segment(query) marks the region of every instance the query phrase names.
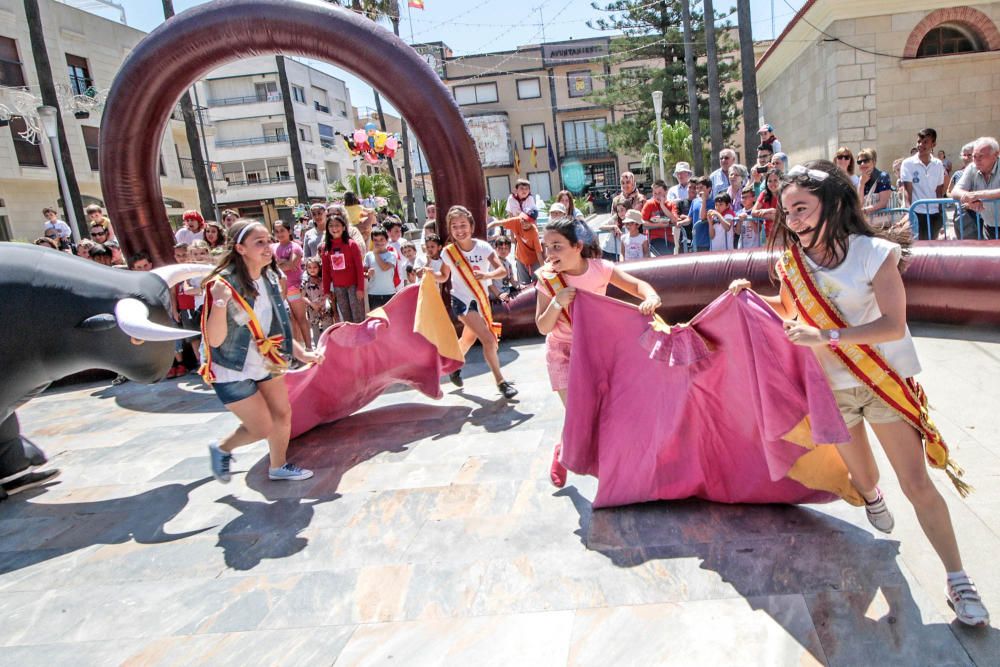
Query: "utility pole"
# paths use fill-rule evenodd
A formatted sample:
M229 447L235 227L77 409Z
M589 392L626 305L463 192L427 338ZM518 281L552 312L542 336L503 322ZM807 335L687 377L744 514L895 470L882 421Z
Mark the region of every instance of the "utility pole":
M690 127L692 138L692 153L695 173L700 175L705 173L702 142L700 131L700 115L698 106L696 73L693 46L693 34L690 9L690 0L681 0L684 41L684 51L690 121Z
M709 94L710 132L712 152L710 158L711 170L719 168L719 154L723 148L723 139L719 77L718 70L718 58L714 24L715 20L713 0L703 0L704 22L704 30L707 48L706 53Z

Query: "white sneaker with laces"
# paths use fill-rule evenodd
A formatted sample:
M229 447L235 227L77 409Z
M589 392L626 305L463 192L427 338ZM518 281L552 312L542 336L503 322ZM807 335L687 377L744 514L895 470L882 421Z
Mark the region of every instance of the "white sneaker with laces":
M952 580L948 580L948 602L954 611L958 620L967 625L974 626L989 626L989 614L983 603L973 582L967 576Z
M268 475L270 480L279 481L283 480L290 481L302 481L310 478L314 475L312 471L300 468L290 463L287 463L279 468L270 468Z
M891 513L888 509L880 490L877 500L873 502L865 502L865 508L867 517L871 525L880 531L887 534L891 533L894 527L894 519Z

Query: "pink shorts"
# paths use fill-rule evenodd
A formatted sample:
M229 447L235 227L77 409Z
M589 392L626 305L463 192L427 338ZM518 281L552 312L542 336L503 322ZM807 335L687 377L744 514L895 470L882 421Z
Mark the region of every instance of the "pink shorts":
M568 389L571 343L563 342L546 340L546 363L552 389L556 391Z

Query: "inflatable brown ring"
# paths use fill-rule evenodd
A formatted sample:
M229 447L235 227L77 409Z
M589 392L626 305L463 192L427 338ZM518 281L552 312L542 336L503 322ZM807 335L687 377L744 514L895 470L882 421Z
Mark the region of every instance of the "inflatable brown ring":
M300 55L332 63L378 85L380 91L400 113L420 140L432 169L432 184L439 209L445 211L453 204L464 204L476 215L477 236L485 236L485 190L477 148L450 93L430 66L411 47L387 30L353 12L318 0L217 0L179 13L145 37L126 59L108 94L100 134L100 177L106 204L126 255L143 250L150 252L156 265L173 262L174 241L163 204L158 165L162 136L170 115L183 92L211 70L238 59L271 54Z
M907 319L956 324L1000 325L1000 242L952 241L948 242L917 242L913 249L913 256L903 277L907 293ZM659 312L668 322L687 321L722 293L734 278L748 278L759 293L776 295L779 285L769 277L769 272L777 256L763 251L735 251L680 255L626 264L626 272L652 284L662 298L663 306ZM504 338L538 336L534 321L535 291L529 288L511 301L507 311L499 310L498 318L503 324ZM620 298L629 298L611 287L608 295Z

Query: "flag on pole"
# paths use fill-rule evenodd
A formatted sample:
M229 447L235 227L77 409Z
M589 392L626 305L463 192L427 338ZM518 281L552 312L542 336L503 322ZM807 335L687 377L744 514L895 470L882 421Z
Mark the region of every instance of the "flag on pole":
M417 9L421 10L425 9L423 0L408 0L408 7Z
M515 140L514 145L514 158L513 162L516 175L520 175L521 167L517 142Z
M535 144L534 137L531 141L530 154L530 160L533 168L537 168L538 164L537 157L538 152Z
M557 165L552 145L549 139L548 135L546 135L546 142L548 149L548 167L549 171L554 171L557 169Z

